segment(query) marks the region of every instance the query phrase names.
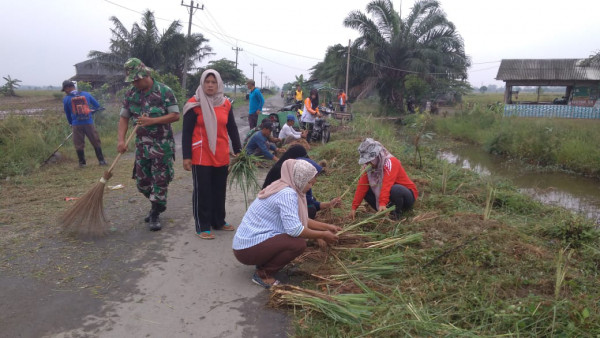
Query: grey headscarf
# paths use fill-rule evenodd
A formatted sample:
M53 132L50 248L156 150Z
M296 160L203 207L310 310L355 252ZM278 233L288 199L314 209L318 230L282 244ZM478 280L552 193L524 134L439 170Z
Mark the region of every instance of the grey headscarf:
M215 154L216 150L217 136L217 120L214 108L223 104L225 100L224 93L224 85L220 75L216 70L208 69L202 73L200 80L200 84L197 89L194 96L196 102L186 102L183 109L184 115L195 107L200 106L201 108L206 131L211 152ZM217 81L217 90L215 94L211 96L206 95L203 88L203 85L206 78L210 73L214 75Z
M367 163L372 161L376 162L376 168L373 168L367 171L367 175L370 186L376 198L377 204L379 201L379 195L380 195L383 178L384 168L387 160L392 157L388 150L383 147L380 142L376 141L371 138L366 138L360 145L358 149L360 156L359 163L366 167Z

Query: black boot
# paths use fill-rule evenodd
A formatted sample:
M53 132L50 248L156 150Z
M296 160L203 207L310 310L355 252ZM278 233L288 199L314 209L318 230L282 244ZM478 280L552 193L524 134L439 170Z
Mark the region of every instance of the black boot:
M166 206L160 204L156 202L152 202L152 208L148 216L145 220L148 219L149 227L150 231L158 231L162 229L162 225L161 225L159 217L160 213L161 213L166 210Z
M78 157L79 163L79 167L81 168L86 166L86 162L85 157L84 150L77 150L76 152Z
M95 148L96 157L97 157L100 166L104 166L108 164L106 162L103 155L102 150L99 146L98 148Z

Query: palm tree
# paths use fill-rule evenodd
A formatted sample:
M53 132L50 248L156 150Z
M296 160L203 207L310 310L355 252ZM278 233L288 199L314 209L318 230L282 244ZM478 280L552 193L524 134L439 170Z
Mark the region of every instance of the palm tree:
M359 31L361 36L353 42L353 49L361 51L362 56L356 56L354 62L361 62L367 64L362 68L369 74L360 81L361 90L358 96L363 95L376 88L382 101L402 109L404 97L404 80L407 74L417 74L431 84L436 82L445 83L454 83L440 80L466 80L466 72L470 62L464 51L463 41L452 22L448 21L437 0L420 0L415 4L404 21L394 9L390 0L374 0L367 5L366 12L354 11L349 14L344 21L345 26Z
M122 69L123 65L128 58L136 57L143 61L147 66L165 73L172 73L181 78L183 74L183 68L186 47L190 56L189 63L192 68L196 61L200 61L207 56L211 54L212 48L204 43L209 42L200 34L192 34L189 38L180 32L182 25L177 21L173 21L161 35L157 28L153 12L147 10L142 17L141 24L135 23L130 31L125 27L117 17L110 18L114 26L111 30L112 35L109 52L91 51L87 56L97 59L107 66L114 69Z

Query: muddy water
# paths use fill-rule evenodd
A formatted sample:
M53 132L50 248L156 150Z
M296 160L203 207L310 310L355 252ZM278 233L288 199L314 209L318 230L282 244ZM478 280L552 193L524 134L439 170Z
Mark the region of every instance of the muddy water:
M441 152L438 157L447 161L475 171L482 175L493 175L511 179L521 192L526 194L543 203L561 206L572 211L583 214L587 217L596 220L600 225L600 180L563 173L548 173L531 171L519 164L507 162L499 157L489 154L473 145Z

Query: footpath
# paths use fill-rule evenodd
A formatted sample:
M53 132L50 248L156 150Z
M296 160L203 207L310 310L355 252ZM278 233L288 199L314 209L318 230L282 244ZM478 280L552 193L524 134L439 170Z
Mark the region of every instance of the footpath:
M203 240L195 236L192 208L192 174L183 170L179 149L175 165L176 177L169 188L168 209L162 216L163 231L152 233L148 231L142 219L145 213L146 200L130 186L122 191L112 191L105 196L105 211L112 225L127 234L128 247L127 262L111 262L105 271L124 270L114 274L121 279L111 286L113 290L108 296L96 297L90 289L64 290L39 280L4 278L2 285L10 287L2 292L9 300L0 309L7 312L0 319L0 337L264 337L287 337L290 324L286 314L266 307L269 293L250 281L254 267L241 265L233 256L231 246L234 232L217 231L215 240ZM240 223L245 211L244 196L233 187L227 194L227 221L236 227ZM248 130L246 104L234 111L242 141ZM278 96L266 100L266 107L275 111L284 104ZM264 177L267 169L260 169L259 177ZM101 239L89 246L103 245ZM130 159L124 159L125 165L130 165ZM135 237L141 240L128 242Z

